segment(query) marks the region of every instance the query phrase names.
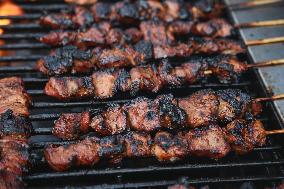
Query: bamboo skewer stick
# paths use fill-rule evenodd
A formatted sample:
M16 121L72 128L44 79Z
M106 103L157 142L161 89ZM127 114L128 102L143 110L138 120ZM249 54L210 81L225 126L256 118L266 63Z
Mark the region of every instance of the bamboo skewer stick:
M266 67L271 66L284 65L284 58L282 59L278 59L267 61L259 62L255 64L248 64L247 67L248 68ZM204 73L205 75L209 75L213 74L213 71L211 70L205 70Z
M284 92L283 94L275 95L271 97L256 98L255 101L261 102L266 101L272 101L282 99L284 99Z
M280 134L284 134L284 129L281 129L277 130L265 131L266 136L267 135Z
M248 64L247 67L249 68L258 67L262 67L273 66L280 65L284 64L284 58L280 59L278 59L267 61L259 62L255 64Z
M234 27L237 28L245 28L258 27L262 27L275 26L284 25L284 19L275 19L277 20L272 20L260 21L256 21L244 23L235 24Z
M273 43L284 42L284 36L279 36L281 37L266 38L262 39L250 40L245 42L245 45L248 46L262 45L267 44Z
M229 8L235 9L248 8L258 6L270 4L276 3L283 2L282 0L252 0L252 1L240 3L228 5Z

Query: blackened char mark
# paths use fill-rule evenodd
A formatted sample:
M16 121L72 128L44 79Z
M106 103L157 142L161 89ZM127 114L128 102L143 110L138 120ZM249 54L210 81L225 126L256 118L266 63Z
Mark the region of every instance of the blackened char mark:
M12 110L7 110L7 111L1 114L0 117L0 135L1 137L6 136L13 136L21 138L27 138L32 135L33 129L33 128L31 124L27 118L20 116L16 116L14 115Z

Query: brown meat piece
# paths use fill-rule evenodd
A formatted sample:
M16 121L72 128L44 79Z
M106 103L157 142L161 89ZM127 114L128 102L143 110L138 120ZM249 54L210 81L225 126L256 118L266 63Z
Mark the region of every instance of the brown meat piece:
M251 123L247 124L245 120L239 119L237 119L227 125L225 129L226 135L226 139L231 146L232 149L238 154L244 154L249 152L254 149L253 148L257 147L262 146L265 144L266 138L266 134L264 128L262 124L259 120L256 120Z
M31 104L31 100L29 96L24 88L24 83L22 79L18 77L10 77L6 78L0 79L0 99L1 103L0 108L0 113L4 113L8 110L12 110L14 115L19 115L27 117L29 116L29 105Z
M170 34L172 33L167 32L167 30L165 26L162 22L152 21L145 21L140 24L140 29L143 34L144 38L144 40L149 41L151 41L154 46L163 46L171 44L174 40L174 37Z
M51 77L47 83L44 90L47 95L60 99L69 99L74 98L89 97L94 95L95 90L92 81L93 80L89 77L60 77L62 78L56 77Z
M130 70L130 75L132 84L131 89L131 93L134 94L140 90L141 91L148 91L154 93L158 92L163 86L160 78L157 72L155 65L144 65L146 66L135 67Z
M11 172L4 170L0 170L0 183L1 189L20 189L24 188L24 184L25 185L20 177Z
M45 158L48 163L51 167L52 168L57 171L63 171L68 169L73 166L80 166L93 165L97 163L100 159L99 154L100 148L99 143L99 139L95 137L89 137L77 143L68 145L66 148L66 146L62 146L56 147L55 145L51 145L47 147L44 151Z
M70 44L72 44L76 41L77 33L72 32L68 31L51 31L51 32L39 38L40 42L50 45L55 46L62 46Z
M187 148L187 142L181 137L177 136L173 136L169 133L165 132L158 132L155 136L153 145L152 146L151 150L153 155L161 162L174 162L183 159L187 154L188 149Z
M61 138L67 140L71 140L78 139L80 135L88 132L89 131L90 123L90 117L89 112L84 112L80 113L66 113L61 115L55 122L54 126L52 130L52 134L59 138Z
M129 124L129 127L134 130L141 131L150 132L158 129L161 127L159 114L158 105L152 101L146 98L143 97L139 97L124 105L124 108L127 116L127 120Z
M25 117L14 115L12 110L8 110L5 112L0 114L0 137L9 137L17 139L24 139L30 137L33 131L32 125L31 124L29 120Z
M121 140L124 144L125 148L124 156L127 157L131 158L134 157L149 157L151 154L151 136L143 133L132 132L128 132L128 133L122 136L121 135Z
M189 45L192 47L195 54L207 54L207 55L219 53L224 54L229 54L233 55L246 52L246 48L245 47L241 42L229 39L212 39L202 38L198 38L194 37L196 38L190 38L188 42L188 46Z
M102 135L112 135L121 133L125 131L127 126L126 123L126 115L124 111L120 105L116 104L109 104L108 107L101 111L93 113L90 125L90 127L96 131L98 133Z
M188 143L189 154L199 157L206 157L214 159L219 159L225 157L230 151L230 146L225 139L224 133L220 127L218 126L212 125L210 126L201 128L197 128L187 133L186 136Z
M170 25L168 27L168 31L177 37L179 37L181 35L187 35L191 33L192 28L194 24L194 22L190 21L177 21L170 23Z
M207 126L213 123L216 123L217 119L218 107L219 103L218 98L214 91L210 90L201 90L199 91L194 93L189 97L181 99L178 102L178 106L184 110L188 116L187 119L187 126L191 128L194 128L203 126Z
M118 76L118 71L111 70L107 70L105 71L98 71L93 73L91 77L92 77L92 83L94 87L94 91L95 97L100 98L107 98L111 97L115 94L117 89L116 84L116 80Z
M242 90L234 89L227 89L225 90L221 90L217 91L217 94L220 102L218 110L218 120L223 123L227 123L233 121L234 119L241 118L245 118L251 114L256 115L261 112L261 108L261 107L257 107L260 108L257 112L257 108L253 109L253 105L252 107L253 102L251 98L248 94L241 91Z
M218 55L211 59L211 61L208 61L208 66L211 71L212 71L214 75L216 75L221 83L226 83L237 82L239 79L241 74L245 72L248 68L246 63L238 60L235 56L227 55Z
M154 58L157 59L165 58L178 57L186 57L192 55L194 52L195 54L193 47L192 49L189 45L182 43L180 43L180 44L168 46L155 46L154 49Z
M40 24L44 26L48 26L52 28L53 29L62 29L73 28L74 26L74 24L72 20L72 16L69 14L63 13L60 13L56 14L50 14L46 16L42 16L40 19Z
M161 95L156 98L153 103L156 104L157 102L159 109L159 113L160 125L165 128L173 129L176 128L180 129L180 128L184 127L184 126L186 122L186 116L187 116L184 110L183 110L179 107L176 99L174 99L173 95L169 94L167 95Z
M232 36L233 27L225 20L220 18L215 18L217 19L212 19L206 22L202 22L194 24L194 25L192 28L192 34L206 37L210 37L214 38L219 37L225 37Z
M29 147L26 139L22 139L18 140L14 138L16 137L10 136L6 136L1 138L1 140L2 140L0 144L1 150L1 156L0 169L3 170L13 173L16 175L20 176L25 172L27 171L27 168L30 162L29 161Z

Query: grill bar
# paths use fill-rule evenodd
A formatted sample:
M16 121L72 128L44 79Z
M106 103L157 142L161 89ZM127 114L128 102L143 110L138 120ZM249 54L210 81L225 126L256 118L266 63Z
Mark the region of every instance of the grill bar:
M192 179L187 181L188 184L205 184L224 183L236 183L245 182L270 181L283 180L284 176L275 176L263 177L259 176L249 177L244 177L224 178L221 179L219 178L195 179ZM112 184L110 184L96 185L96 188L110 188L114 189L127 188L139 188L156 187L160 187L172 185L178 183L177 180L162 180L164 181L144 182L135 183L117 184L110 185ZM83 186L83 188L87 189L94 188L94 186Z
M45 49L50 47L50 46L40 43L35 43L25 44L19 43L21 44L5 44L0 46L0 50L10 50L25 49L34 49L45 48Z
M4 15L6 16L2 15L1 14L0 19L7 19L16 20L31 19L39 19L43 14L38 13L34 13L32 14L27 14L14 16L12 15Z
M0 35L0 39L36 39L46 34L44 33L19 33L15 34L4 34Z
M197 169L208 169L227 168L240 167L249 166L267 166L280 165L284 164L284 160L279 160L275 161L249 161L234 163L223 163L201 164L187 164L180 166L174 166L158 167L154 166L142 168L133 168L129 169L125 168L118 169L104 170L90 170L70 171L66 173L62 172L37 174L27 176L27 177L24 178L28 180L39 179L48 178L48 179L64 177L77 176L92 176L115 174L139 173L145 173L161 171L179 171Z
M4 56L0 57L0 61L4 62L19 61L30 61L34 60L34 61L39 59L43 56L41 55L35 55L23 56L17 55L19 56Z

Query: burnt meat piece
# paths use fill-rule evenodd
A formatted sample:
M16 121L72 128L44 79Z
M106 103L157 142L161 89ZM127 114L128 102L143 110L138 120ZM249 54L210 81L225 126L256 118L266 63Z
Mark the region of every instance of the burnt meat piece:
M194 156L201 157L206 157L214 159L219 159L225 157L230 151L230 146L227 142L225 138L223 130L218 126L214 125L211 125L207 127L197 128L188 132L185 136L188 142L188 149L189 154Z
M158 132L155 136L151 150L153 155L161 162L174 162L182 159L186 156L188 151L187 147L187 143L186 140L178 135L174 136L167 132Z
M194 93L188 97L187 98L183 98L178 100L178 106L182 108L186 113L188 115L187 118L187 126L191 128L194 128L208 125L213 124L217 122L217 115L219 103L218 98L214 91L210 90L201 90L199 91Z
M161 127L159 117L159 111L158 104L153 102L152 100L143 97L139 97L135 99L124 105L125 113L126 111L127 120L129 127L130 128L134 130L141 131L149 132L154 131L160 128Z
M91 77L60 77L62 78L57 77L53 77L51 78L50 78L44 89L46 94L50 96L53 96L60 99L80 98L81 97L89 97L94 95L94 88Z
M120 140L123 142L125 150L124 152L124 156L129 158L138 157L147 157L151 156L151 136L143 133L133 132L128 132L128 133L121 136Z
M155 65L144 65L146 66L135 67L130 70L131 84L131 92L132 94L136 94L139 90L144 91L146 91L154 93L158 92L163 86Z
M232 36L233 34L233 26L230 24L225 20L220 18L215 18L217 19L212 19L206 22L202 22L194 24L191 30L191 33L194 35L207 37L209 36L213 38L220 37L225 37Z
M159 108L159 114L160 124L162 127L171 129L178 128L180 129L181 128L185 125L187 117L186 112L178 106L178 103L176 99L175 100L172 94L167 94L169 95L161 95L156 98L153 103L157 103Z
M55 121L54 126L52 130L52 134L60 138L68 140L72 140L78 138L80 135L88 132L90 127L90 116L89 112L83 112L81 113L70 113L62 114L59 119Z
M33 130L32 126L30 122L27 118L22 116L18 116L14 115L12 110L8 110L5 112L0 114L0 137L10 136L16 139L19 138L19 139L26 138L30 137Z
M31 103L31 100L29 96L24 88L24 84L22 79L18 77L8 77L10 78L6 78L0 79L0 99L1 103L0 108L0 113L3 113L10 109L11 110L13 111L13 114L26 117L29 116L29 112L28 108Z
M55 14L51 14L44 16L40 18L40 24L44 26L48 26L54 29L59 29L59 28L63 29L72 28L74 27L74 24L72 20L72 16L70 14L64 13L59 13Z
M73 166L82 166L93 165L99 161L100 159L99 155L100 151L100 141L98 138L94 137L87 137L87 138L77 143L68 145L67 147L63 146L59 146L51 145L46 148L44 152L45 158L49 164L54 170L59 171L63 171L68 169Z
M225 136L232 149L238 154L244 154L249 152L254 149L253 148L257 147L262 146L265 144L266 138L266 134L264 128L262 124L259 120L255 120L250 123L248 123L244 120L240 119L236 119L227 125L225 129L224 129L226 133Z
M126 119L126 115L122 107L118 104L109 104L107 107L100 111L91 113L92 115L90 126L93 130L102 135L112 135L121 133L126 130L127 126Z
M258 115L261 111L261 104L258 104L260 103L254 101L248 94L241 91L242 90L234 89L227 89L225 90L220 90L216 93L218 96L220 104L219 105L218 115L218 119L220 122L227 123L234 120L234 119L241 118L245 118L247 114Z
M169 45L174 41L174 37L168 32L166 27L162 22L154 21L145 21L140 24L140 29L143 34L144 38L144 40L149 41L151 41L154 46L160 46Z
M214 0L196 0L198 1L194 1L191 3L187 4L188 12L189 12L193 15L191 16L197 20L201 19L202 20L206 20L222 16L222 15L224 12L224 5Z
M93 56L91 51L83 51L74 46L64 46L66 47L59 48L57 49L49 55L46 56L38 60L36 65L36 69L48 75L59 75L67 73L74 73L78 72L81 73L88 72L92 69L93 69L95 65L94 63L95 59L94 60L95 57Z
M209 68L213 73L214 76L215 74L221 83L225 83L238 82L239 79L241 74L245 72L248 68L246 63L239 61L238 61L236 57L229 55L218 55L220 56L216 56L213 60L212 58L211 61L208 61L208 66Z
M25 172L27 171L27 167L28 167L30 163L29 160L29 146L27 140L28 139L18 139L12 136L6 136L1 138L2 141L0 142L1 154L0 169L3 170L13 173L18 176L20 176Z

